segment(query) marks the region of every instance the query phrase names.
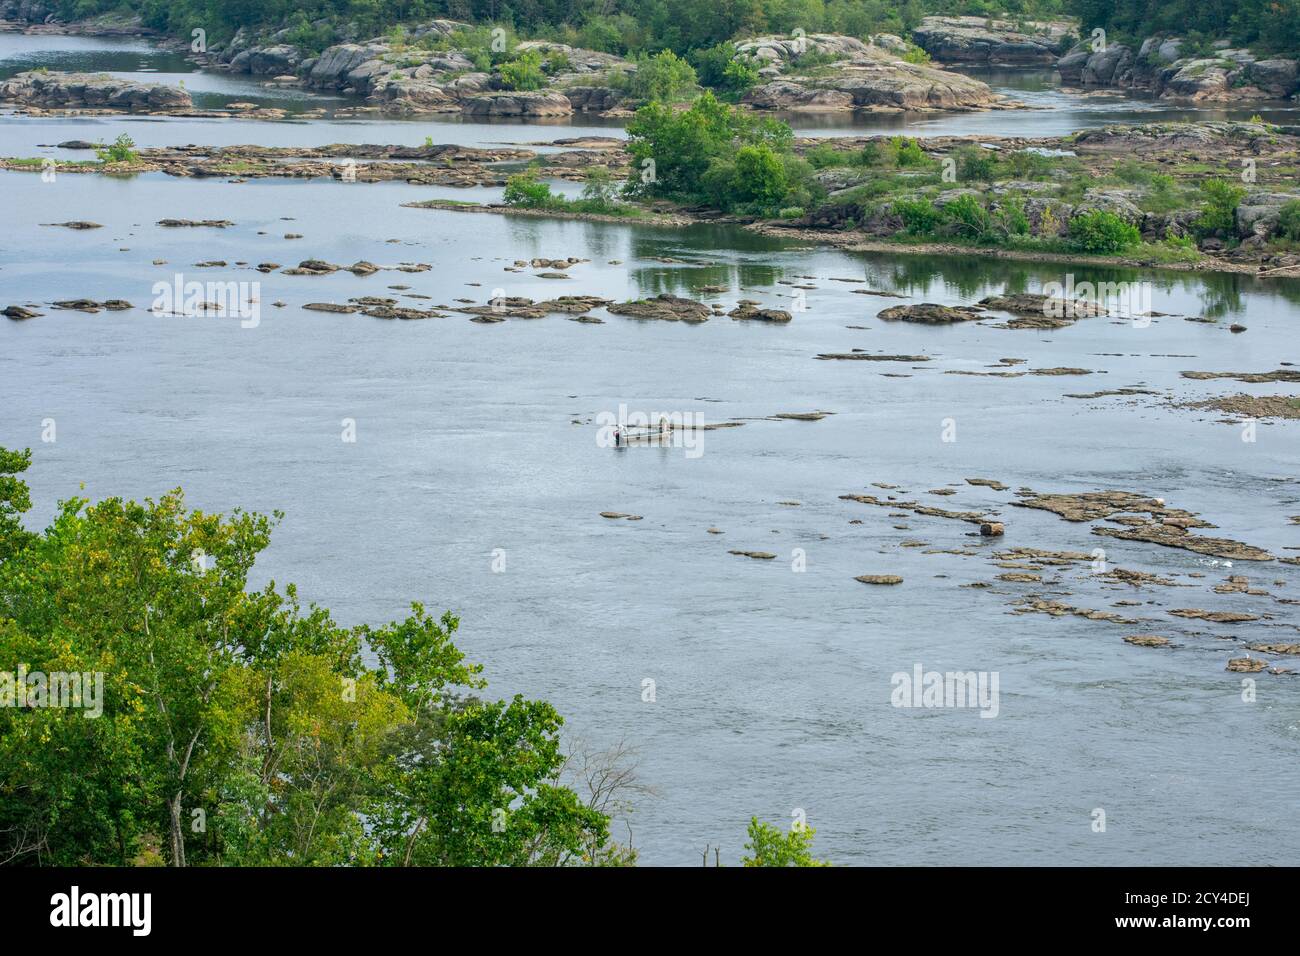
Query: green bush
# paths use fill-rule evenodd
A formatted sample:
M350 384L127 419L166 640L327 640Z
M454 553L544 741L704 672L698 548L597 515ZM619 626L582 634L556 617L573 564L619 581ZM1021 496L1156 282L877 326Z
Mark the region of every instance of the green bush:
M895 151L895 163L901 167L911 167L923 165L926 160L925 154L916 140L899 137L895 137L892 141Z
M991 154L977 145L960 150L958 154L958 171L959 177L963 182L972 181L992 182L996 178L997 168L997 159Z
M982 240L989 238L994 232L993 217L974 195L966 194L957 197L944 205L941 210L944 220L944 232L967 239Z
M121 133L111 145L100 145L96 150L96 156L102 163L128 163L137 161L139 156L135 149L135 144L132 138L127 133Z
M628 79L629 91L635 98L648 102L674 103L689 97L697 88L697 77L693 66L669 50L664 50L652 57L643 56L637 59L637 69Z
M537 51L529 50L513 60L500 64L498 71L502 84L506 89L516 91L533 91L541 89L546 85L546 77L542 69L542 57Z
M912 235L921 236L934 234L943 218L940 212L929 199L922 198L918 199L898 199L892 205L892 211L902 219L906 231Z
M516 174L508 178L503 197L505 204L525 208L547 208L553 205L559 197L553 195L547 183L538 181L532 172Z
M1244 187L1224 180L1207 180L1201 184L1201 192L1204 203L1202 210L1195 223L1195 229L1201 237L1216 235L1232 236L1235 231L1235 216L1237 207L1246 191Z
M1140 243L1141 235L1136 227L1126 222L1114 213L1103 210L1094 210L1074 217L1069 221L1068 234L1071 241L1081 251L1106 254L1119 253Z
M1286 239L1300 241L1300 200L1291 200L1282 206L1279 215L1278 230Z
M564 51L554 51L547 54L541 68L546 75L550 76L573 71L572 61Z
M707 49L691 51L691 61L694 66L699 84L729 95L738 95L756 85L759 79L758 68L749 58L738 55L734 44L728 41Z

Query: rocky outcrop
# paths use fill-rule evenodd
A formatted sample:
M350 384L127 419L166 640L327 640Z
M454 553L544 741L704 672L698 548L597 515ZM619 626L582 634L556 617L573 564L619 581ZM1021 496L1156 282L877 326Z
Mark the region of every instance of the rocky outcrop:
M1300 95L1300 70L1295 59L1279 58L1259 59L1248 50L1230 48L1226 41L1217 42L1211 55L1183 55L1184 43L1180 38L1163 36L1149 37L1136 50L1125 44L1109 43L1095 50L1090 42L1080 43L1058 60L1056 66L1064 84L1085 86L1109 86L1147 91L1164 98L1220 102L1259 99L1289 99Z
M242 51L233 57L228 65L230 72L279 76L277 75L295 74L302 58L298 47L288 44L277 44L267 47L258 47Z
M1236 226L1238 235L1243 238L1255 236L1269 238L1276 233L1282 208L1290 203L1300 202L1300 194L1257 191L1248 192L1241 200L1236 211Z
M1011 22L973 16L955 17L930 16L924 18L912 33L912 40L938 62L990 66L1053 64L1057 59L1063 43L1073 32L1073 24L1065 21L1028 22L1020 30Z
M810 36L763 36L737 43L736 50L738 54L752 59L761 66L783 66L793 63L808 54L849 58L867 54L872 45L856 38L837 34L814 34Z
M571 86L560 91L569 101L574 112L604 112L618 108L623 101L623 93L616 89L600 86Z
M573 113L573 106L566 96L558 92L537 91L481 94L469 97L461 101L461 109L466 115L475 116L563 116Z
M189 94L182 89L161 84L147 84L100 74L31 71L18 74L0 83L0 100L43 109L99 109L135 113L157 113L190 109L193 105Z
M892 110L977 109L995 107L1000 102L988 86L978 80L928 65L908 63L886 39L898 40L881 34L870 43L829 33L803 37L762 37L737 44L738 54L762 65L759 75L767 80L747 93L742 102L756 109L819 111L862 109ZM800 60L811 53L820 54L816 71L800 72ZM823 62L826 56L838 58L828 65Z
M318 56L295 64L303 84L311 88L364 97L373 105L396 112L421 113L460 111L476 116L564 116L574 111L601 112L615 108L622 97L618 91L595 81L614 71L634 71L634 65L618 56L547 41L524 41L515 48L516 53L536 52L549 63L559 64L548 89L526 92L503 91L500 76L480 70L466 52L454 49L425 50L416 44L395 49L387 38L377 38L361 42L345 42L329 47ZM286 65L279 47L261 47L236 53L229 61L230 69L275 72ZM441 19L428 25L426 29L448 37L467 25Z

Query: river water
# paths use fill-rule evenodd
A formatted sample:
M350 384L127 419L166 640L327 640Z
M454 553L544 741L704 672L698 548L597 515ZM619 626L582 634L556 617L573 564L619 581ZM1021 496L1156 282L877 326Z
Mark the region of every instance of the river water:
M1234 393L1279 394L1288 386L1186 381L1180 370L1266 371L1299 359L1300 283L1244 277L1072 269L1075 281L1148 281L1156 317L1149 324L1097 318L1051 332L998 329L999 318L941 328L878 321L876 312L899 302L971 303L986 295L1065 281L1064 267L952 258L850 253L727 229L610 225L403 208L413 198L484 198L492 192L364 183L202 180L1 173L0 304L124 297L137 308L93 315L40 308L42 318L0 325L0 445L34 448L31 482L39 521L69 495L152 497L180 484L194 507L288 512L256 575L298 585L346 624L400 617L411 599L463 615L457 643L487 666L491 692L548 698L567 717L567 731L601 746L622 738L641 750L641 775L658 793L639 799L631 824L645 864L695 865L707 843L736 863L751 814L782 823L805 812L821 854L843 864L1279 864L1296 862L1300 681L1259 673L1253 703L1224 663L1250 641L1298 641L1294 605L1210 589L1235 572L1279 597L1300 598L1300 567L1234 562L1096 536L1049 513L1007 506L1015 495L963 482L980 476L1039 491L1137 490L1206 516L1227 536L1285 555L1300 553L1297 423L1259 423L1253 443L1218 413L1178 409L1169 402ZM290 122L1 116L0 154L57 155L36 145L129 132L139 143L526 142L609 128L385 120ZM461 315L404 323L302 310L301 305L365 295L427 295L408 304L483 302L498 291L537 298L584 292L623 300L668 291L732 305L743 296L798 312L786 327L716 318L696 326L607 316L599 326L553 317L480 325ZM1032 77L1011 77L1059 111L916 117L908 133L1010 133L1021 117L1038 117L1035 133L1165 113L1161 104L1073 98ZM1084 566L1049 573L1052 586L1000 582L992 552L1013 546L1090 551L1104 545L1109 564L1170 576L1181 588L1106 585ZM891 707L891 675L924 670L997 672L1001 694L996 720L969 709ZM1 36L4 67L56 56L63 67L183 71L137 43ZM598 418L620 408L746 423L703 433L698 455L673 447L601 448ZM259 282L260 319L153 317L154 285L184 279ZM431 271L309 277L193 266L200 261L295 263L306 260L431 263ZM970 524L839 500L852 492L1003 515L1006 538L982 544ZM1011 602L1032 593L1134 616L1138 625L1014 612ZM945 374L989 369L1008 356L1029 368L1083 367L1093 375L1004 378ZM504 268L532 256L587 258L560 281ZM1265 619L1235 627L1180 619L1168 609L1250 610ZM187 86L247 100L255 81L187 73ZM854 350L931 357L929 362L816 361L816 354ZM232 219L229 229L161 229L162 217ZM1166 651L1123 644L1127 633L1162 633L1181 646ZM1065 397L1124 387L1152 389L1158 396ZM105 227L80 233L39 224L90 218ZM822 421L772 420L777 412L833 411ZM857 584L859 574L900 574L896 587ZM729 555L729 549L774 552L772 561ZM640 522L601 518L601 510L642 515ZM854 293L862 287L911 297L898 300ZM57 423L57 442L40 441L46 419Z

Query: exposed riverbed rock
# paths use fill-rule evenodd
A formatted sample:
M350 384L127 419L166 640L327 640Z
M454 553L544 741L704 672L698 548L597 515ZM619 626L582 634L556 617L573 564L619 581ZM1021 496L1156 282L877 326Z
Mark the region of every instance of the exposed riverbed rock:
M1282 395L1259 396L1244 394L1236 394L1196 402L1184 403L1181 407L1215 410L1249 419L1265 419L1272 418L1296 420L1300 418L1300 396Z
M650 319L661 319L691 323L707 322L712 310L704 303L666 293L654 298L650 299L611 304L606 308L611 314Z
M160 113L191 109L193 105L189 94L181 88L117 78L106 74L70 73L51 71L27 71L0 82L0 101L45 109L98 109L135 113Z
M886 321L899 321L922 324L941 325L977 320L985 317L982 309L966 306L949 306L933 303L922 303L914 305L904 305L889 307L878 313L877 318Z
M997 19L972 16L953 17L927 16L912 32L912 40L939 62L985 66L1030 65L1051 65L1058 59L1063 42L1073 31L1073 24L1067 21L1027 22L1019 24Z
M1166 637L1157 635L1145 634L1136 634L1123 637L1123 640L1127 643L1137 646L1144 647L1170 647L1172 642Z
M758 321L781 324L790 322L792 318L791 314L785 310L761 308L757 302L750 300L742 300L737 306L727 314L734 320Z

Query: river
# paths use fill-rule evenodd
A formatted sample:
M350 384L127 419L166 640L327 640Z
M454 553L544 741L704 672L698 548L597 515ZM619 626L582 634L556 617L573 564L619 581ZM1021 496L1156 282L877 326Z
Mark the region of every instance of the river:
M1297 423L1260 423L1253 443L1218 413L1176 408L1174 402L1229 393L1275 394L1286 386L1185 380L1181 370L1266 371L1300 359L1300 282L1243 277L1073 268L1074 280L1150 282L1152 321L1089 319L1053 332L998 329L994 320L943 328L879 322L875 313L898 302L971 303L986 295L1065 281L1064 266L848 252L717 227L675 229L404 209L413 198L484 198L490 191L322 181L247 181L0 173L7 227L0 243L0 305L79 297L129 299L135 310L91 315L42 308L42 318L0 325L0 445L35 449L30 475L38 523L68 496L154 496L181 485L193 507L288 512L255 575L297 585L346 624L398 618L412 599L462 615L458 644L487 667L491 693L547 698L567 717L566 731L601 746L623 738L641 751L640 776L658 792L639 800L631 826L645 864L696 865L707 843L736 863L751 814L782 823L806 812L820 854L841 864L1282 864L1296 861L1300 681L1261 673L1254 703L1225 664L1249 640L1297 641L1294 606L1210 589L1234 572L1280 597L1300 598L1300 567L1218 559L1104 537L963 479L980 476L1039 491L1136 490L1206 516L1222 535L1292 556L1300 544ZM4 155L58 155L37 145L130 133L140 145L525 142L610 130L594 123L511 125L391 119L281 122L104 117L57 119L0 116ZM406 323L302 310L302 304L367 295L422 294L409 304L484 302L497 291L536 298L584 292L622 300L669 291L731 305L744 296L787 310L799 294L808 307L784 327L717 317L699 326L607 316L598 326L551 318L478 325L462 315ZM1043 79L1012 75L997 83L1054 105L1046 111L881 119L913 135L1029 133L1193 113L1137 100L1070 96ZM0 63L184 74L191 90L246 100L256 82L203 73L137 42L0 36ZM1091 551L1102 545L1109 564L1171 576L1180 588L1118 586L1077 567L1051 572L1047 586L1002 582L992 552L1014 547ZM972 710L891 707L891 675L924 670L997 672L1002 693L996 720ZM259 281L260 320L151 316L154 283L185 279ZM620 408L746 422L703 433L700 449L598 446L599 417ZM431 263L431 271L311 277L194 267L201 260L296 262ZM889 494L943 508L1000 512L1008 535L985 544L969 524L840 500L843 494ZM1131 614L1141 626L1016 612L1012 602L1031 593ZM1169 616L1182 607L1253 611L1266 619L1236 628ZM586 258L559 281L504 268L532 256ZM1083 367L1090 376L974 377L1012 356L1029 368ZM929 362L816 361L816 354L854 350L931 357ZM162 217L233 220L228 229L160 229ZM1138 631L1173 637L1174 650L1132 647L1120 639ZM105 225L82 233L40 225L77 218ZM1065 397L1130 386L1158 396ZM899 574L896 587L857 584L860 574ZM775 413L831 411L822 421L773 420ZM728 554L729 549L775 552L770 562ZM898 300L854 293L864 287L911 297ZM642 521L606 520L599 511L640 514ZM57 442L41 442L45 420L57 422ZM875 120L817 130L860 132Z

